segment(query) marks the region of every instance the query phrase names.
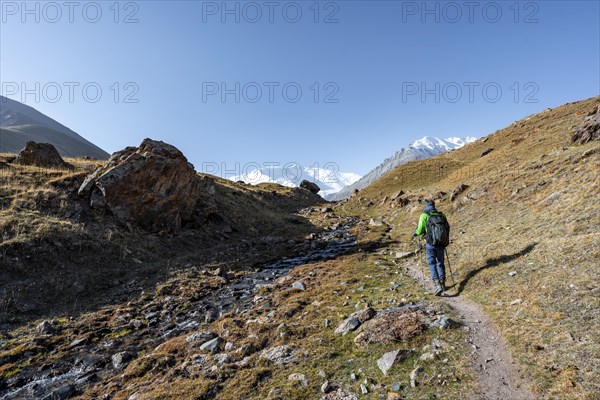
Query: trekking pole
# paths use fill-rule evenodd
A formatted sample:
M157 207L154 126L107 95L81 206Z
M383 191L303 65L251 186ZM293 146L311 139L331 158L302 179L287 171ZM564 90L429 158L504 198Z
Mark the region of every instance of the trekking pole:
M450 263L447 250L448 249L444 248L445 253L448 266L452 280L453 287L455 284L455 280L454 282L453 274Z

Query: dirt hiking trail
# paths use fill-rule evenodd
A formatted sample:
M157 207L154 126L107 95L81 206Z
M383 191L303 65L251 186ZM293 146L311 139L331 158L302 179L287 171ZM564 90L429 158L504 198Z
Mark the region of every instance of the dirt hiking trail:
M455 290L451 287L440 299L450 305L458 315L460 319L460 323L468 333L467 341L471 346L472 365L479 385L479 390L471 398L475 400L536 400L535 396L529 391L520 371L518 364L514 362L506 343L490 319L479 306L459 296L453 297ZM429 271L426 265L420 266L410 259L401 265L408 275L428 291L433 291L433 284L429 276ZM447 286L451 281L451 277L447 277Z

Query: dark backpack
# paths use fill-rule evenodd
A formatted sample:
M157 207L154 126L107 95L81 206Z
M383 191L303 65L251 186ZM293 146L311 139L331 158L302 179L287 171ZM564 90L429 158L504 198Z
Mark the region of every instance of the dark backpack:
M431 245L437 247L447 247L449 244L450 226L445 216L441 213L428 213L429 217L427 224L427 232L425 236L426 242Z

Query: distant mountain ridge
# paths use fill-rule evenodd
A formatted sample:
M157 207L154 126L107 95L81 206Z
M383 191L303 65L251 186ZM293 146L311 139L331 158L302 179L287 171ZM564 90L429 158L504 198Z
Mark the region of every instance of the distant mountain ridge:
M426 136L412 143L408 146L397 151L393 156L388 158L360 179L337 192L324 197L328 200L336 201L350 197L355 189L363 189L381 177L394 169L400 165L413 161L429 158L444 152L459 148L476 140L476 138L470 137L460 138L456 137L452 137L444 139Z
M81 157L86 156L101 159L107 159L109 154L67 127L31 107L0 95L0 152L15 153L20 151L28 141L53 144L63 157Z
M346 186L356 182L361 176L353 173L338 172L334 169L306 167L296 163L284 166L268 166L261 168L257 168L246 173L238 176L231 177L230 180L237 181L243 181L250 184L256 184L268 182L280 184L289 187L297 187L304 179L315 183L322 189L318 194L323 197L337 192Z

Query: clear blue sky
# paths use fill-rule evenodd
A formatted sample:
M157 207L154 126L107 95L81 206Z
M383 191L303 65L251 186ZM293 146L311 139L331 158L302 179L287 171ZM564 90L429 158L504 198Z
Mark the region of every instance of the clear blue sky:
M223 14L223 2L175 1L108 2L76 2L72 9L59 3L29 2L25 11L22 2L3 1L0 34L0 78L5 96L21 101L25 92L10 85L17 82L41 96L25 95L25 102L74 130L110 152L138 143L147 136L177 145L200 171L203 162L225 163L232 170L235 163L298 162L307 166L336 162L342 171L364 174L397 149L422 136L485 136L531 113L600 94L600 9L598 1L479 2L472 10L462 2L341 1L332 2L299 1L295 2L227 2L227 7L240 13ZM235 91L236 82L240 83L238 104L235 93L228 93L222 103L220 83ZM102 88L102 96L94 103L96 87ZM293 104L298 86L303 95ZM138 103L126 103L127 95ZM75 89L70 100L69 84ZM55 86L63 88L60 98ZM430 91L423 99L422 88ZM263 92L258 99L257 85ZM87 83L87 98L82 91ZM274 89L271 103L269 89Z

